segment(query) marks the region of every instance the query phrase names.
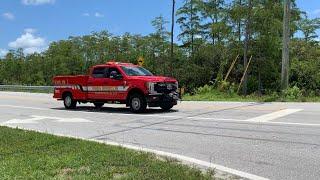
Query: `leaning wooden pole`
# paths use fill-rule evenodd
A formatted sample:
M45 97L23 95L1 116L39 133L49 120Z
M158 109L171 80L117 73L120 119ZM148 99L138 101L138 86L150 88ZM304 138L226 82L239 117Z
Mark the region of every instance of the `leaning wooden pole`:
M239 57L239 55L237 55L237 56L232 63L230 67L224 80L225 82L227 80L236 62Z
M247 65L245 69L244 73L242 77L238 88L237 93L239 93L240 89L247 74L247 72L252 60L252 56L251 56Z

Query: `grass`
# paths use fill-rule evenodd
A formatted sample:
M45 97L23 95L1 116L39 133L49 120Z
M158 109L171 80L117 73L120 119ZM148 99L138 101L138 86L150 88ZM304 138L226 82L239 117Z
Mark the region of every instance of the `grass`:
M198 169L183 165L178 162L168 158L159 158L152 154L134 151L119 147L81 140L61 137L29 131L4 127L0 127L0 179L214 179L211 173L204 173Z
M252 95L245 96L241 96L235 93L228 93L222 92L216 89L210 89L210 91L206 91L194 94L194 95L187 94L183 96L183 100L188 101L224 101L251 102L320 102L320 97L318 96L307 97L303 96L299 97L284 97L276 93L275 93L271 95L265 95L259 96L254 94Z
M195 94L193 95L187 94L183 96L183 100L190 101L239 101L243 102L258 101L264 100L257 97L253 97L249 96L246 97L237 95L238 94L230 94L221 92L217 90L211 90L210 92L200 93Z

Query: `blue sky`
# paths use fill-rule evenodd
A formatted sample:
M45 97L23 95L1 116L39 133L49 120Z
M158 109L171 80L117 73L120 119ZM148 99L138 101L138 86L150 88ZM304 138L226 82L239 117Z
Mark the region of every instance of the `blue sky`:
M153 32L153 28L150 23L153 18L162 14L166 19L170 20L171 6L171 0L0 0L0 56L9 49L14 49L20 47L24 48L26 53L44 50L50 42L67 38L73 36L88 34L94 31L108 30L111 33L119 35L125 32L137 33L145 35ZM297 0L298 5L302 10L307 11L310 17L320 17L320 0ZM177 0L177 9L181 5L183 0ZM180 32L177 26L175 32Z

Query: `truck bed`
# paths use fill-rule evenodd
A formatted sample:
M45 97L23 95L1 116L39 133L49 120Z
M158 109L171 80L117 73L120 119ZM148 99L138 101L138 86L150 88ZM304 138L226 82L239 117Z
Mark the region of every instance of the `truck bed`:
M53 78L53 82L55 89L54 98L58 99L62 99L63 94L61 93L67 90L68 90L73 92L74 97L77 97L77 99L85 99L87 98L87 94L86 89L89 77L88 75L78 75L76 76L57 76Z
M62 86L73 85L77 85L86 86L88 81L89 77L88 75L79 75L75 76L58 76L54 77L53 81L55 86Z

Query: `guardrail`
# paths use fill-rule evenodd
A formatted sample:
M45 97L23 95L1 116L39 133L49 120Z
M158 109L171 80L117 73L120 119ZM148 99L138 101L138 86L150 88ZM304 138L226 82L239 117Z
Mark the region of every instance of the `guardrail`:
M0 85L0 91L10 91L27 92L35 92L52 93L54 91L54 87L52 86L31 86L15 85Z

